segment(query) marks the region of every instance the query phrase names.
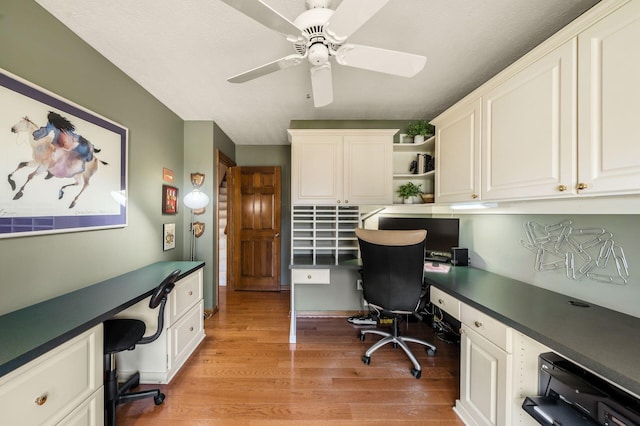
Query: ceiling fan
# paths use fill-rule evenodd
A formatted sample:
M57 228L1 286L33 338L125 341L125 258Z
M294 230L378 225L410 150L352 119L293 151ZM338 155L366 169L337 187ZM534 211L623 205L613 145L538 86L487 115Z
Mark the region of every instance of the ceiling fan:
M347 66L405 77L412 77L422 70L426 62L426 57L414 54L354 44L346 43L347 39L383 7L390 0L343 0L335 10L328 8L332 0L305 0L306 9L292 22L260 0L222 0L223 2L267 27L282 34L294 47L295 53L229 78L229 82L242 83L276 71L298 65L306 58L309 62L313 96L315 108L325 106L333 102L333 94L331 64L328 58L334 57L338 64Z

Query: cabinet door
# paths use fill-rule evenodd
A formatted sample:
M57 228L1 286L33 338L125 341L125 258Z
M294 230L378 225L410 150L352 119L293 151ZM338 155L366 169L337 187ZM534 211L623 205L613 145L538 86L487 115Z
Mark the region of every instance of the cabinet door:
M343 203L349 205L376 204L384 205L392 203L392 180L393 140L391 136L363 135L355 135L351 136L345 136L343 140L344 148L344 196Z
M336 204L343 199L343 155L342 136L328 135L303 135L295 137L292 143L292 179L291 183L292 195L292 204Z
M480 199L480 121L481 101L479 99L455 108L440 122L436 124L437 134L436 139L435 166L436 170L435 199L437 203L458 202L468 202Z
M530 65L490 91L483 97L482 162L482 198L486 200L545 198L564 196L576 193L575 185L577 178L576 102L576 40L572 39Z
M587 186L580 194L593 194L636 193L640 191L640 146L637 127L640 114L640 51L637 47L640 43L640 2L631 1L579 35L579 94L579 182Z
M464 324L462 324L461 344L460 403L464 412L468 413L478 425L506 425L506 419L510 418L508 411L511 407L507 400L507 385L510 381L511 361L512 356L502 350L480 335L476 333Z

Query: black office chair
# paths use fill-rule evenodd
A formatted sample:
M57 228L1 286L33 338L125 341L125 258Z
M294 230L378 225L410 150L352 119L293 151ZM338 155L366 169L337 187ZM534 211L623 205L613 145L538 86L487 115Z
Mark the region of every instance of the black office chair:
M138 371L134 374L122 385L118 384L117 370L115 366L115 354L125 350L133 350L136 345L151 343L159 337L163 328L164 310L167 297L174 287L181 270L173 270L152 293L149 304L150 309L156 309L159 305L157 331L152 335L144 337L146 326L143 320L119 318L104 321L104 367L105 411L107 426L113 426L116 422L116 405L145 398L153 397L156 405L164 403L165 395L158 389L154 389L128 393L129 390L139 385L140 376Z
M355 232L359 243L362 262L361 270L363 295L368 304L384 315L392 318L392 332L390 333L376 329L364 329L359 332L360 340L364 341L366 334L376 334L384 337L366 351L361 360L368 365L373 352L389 343L401 347L413 364L411 371L414 377L421 378L421 366L406 342L416 343L425 346L428 356L434 356L437 348L426 341L406 336L400 336L399 325L403 316L412 314L417 316L427 302L423 282L424 255L426 238L426 230L369 230L357 228Z

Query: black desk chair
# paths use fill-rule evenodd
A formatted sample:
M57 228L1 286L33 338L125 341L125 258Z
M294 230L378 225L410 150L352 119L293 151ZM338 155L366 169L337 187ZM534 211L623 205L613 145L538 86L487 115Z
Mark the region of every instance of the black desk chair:
M156 309L159 305L157 331L152 335L143 338L147 327L142 320L118 318L104 321L104 368L105 410L107 426L113 426L116 422L116 405L145 398L153 397L156 405L164 403L165 395L158 389L154 389L128 393L130 389L139 385L140 376L138 372L134 374L122 385L118 384L117 370L115 366L115 354L125 350L133 350L137 344L146 344L155 341L160 335L163 328L164 310L167 296L175 286L175 282L180 274L181 270L175 270L153 291L149 304L150 309Z
M410 337L400 336L399 324L403 316L412 314L417 316L427 302L423 288L423 276L426 230L405 231L385 230L367 230L358 228L356 232L360 248L362 263L361 275L364 299L375 309L384 315L392 318L392 332L390 333L376 329L366 329L359 331L360 340L364 341L366 334L376 334L384 337L366 351L361 360L368 365L373 352L389 343L401 347L413 364L411 371L414 377L421 378L421 366L406 342L416 343L425 346L428 355L433 356L436 350L435 346L425 341Z

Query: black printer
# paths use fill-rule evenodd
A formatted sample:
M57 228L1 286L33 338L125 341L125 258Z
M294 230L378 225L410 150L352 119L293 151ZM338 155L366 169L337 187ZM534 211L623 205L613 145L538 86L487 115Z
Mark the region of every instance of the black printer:
M531 396L526 398L521 407L542 425L555 426L571 426L594 425L617 426L640 426L640 400L590 372L552 352L539 355L539 396Z

